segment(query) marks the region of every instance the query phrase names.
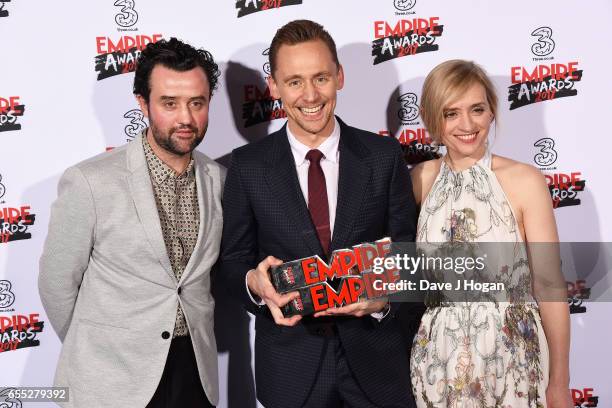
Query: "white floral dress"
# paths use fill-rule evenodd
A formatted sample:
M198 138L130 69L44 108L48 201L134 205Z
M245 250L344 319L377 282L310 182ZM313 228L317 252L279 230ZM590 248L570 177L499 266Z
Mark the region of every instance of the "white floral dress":
M467 302L446 301L443 291L436 304L428 306L413 344L411 356L411 372L413 392L419 407L495 408L545 407L545 393L548 376L548 349L537 304L533 301L514 302L512 296L505 296L503 300ZM530 300L531 275L526 252L513 211L491 167L491 156L488 151L483 158L466 170L455 172L447 165L444 158L438 175L427 197L422 204L417 227L417 243L477 242L486 243L504 243L505 254L489 260L497 279L506 283L509 291L527 292Z

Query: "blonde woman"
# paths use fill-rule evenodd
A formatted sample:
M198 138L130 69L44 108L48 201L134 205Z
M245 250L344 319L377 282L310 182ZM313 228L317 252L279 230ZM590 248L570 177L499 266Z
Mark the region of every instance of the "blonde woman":
M497 265L509 282L522 282L528 293L532 285L537 291L537 282L532 281L533 261L527 257L526 242L556 243L558 238L550 196L543 176L536 168L490 153L488 146L488 134L497 113L497 99L493 85L482 68L472 62L452 59L435 67L425 80L421 100L421 116L432 138L446 147L447 153L439 159L424 162L414 168L412 174L414 195L421 208L417 230L417 241L434 243L447 242L493 242L513 246L512 259L504 265ZM499 302L445 302L443 297L437 304L429 307L424 315L412 349L411 370L413 391L419 407L535 407L566 408L572 406L569 391L569 314L567 304L561 301L535 302L515 302L510 299Z

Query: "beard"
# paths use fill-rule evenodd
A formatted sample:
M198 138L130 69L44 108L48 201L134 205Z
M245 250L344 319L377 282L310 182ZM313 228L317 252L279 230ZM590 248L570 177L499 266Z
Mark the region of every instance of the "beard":
M208 124L206 123L202 130L198 133L198 128L190 125L186 125L177 127L172 127L168 129L162 129L156 125L149 113L151 131L154 139L158 146L170 153L177 156L182 156L190 154L203 140L206 132ZM184 141L181 141L178 137L174 136L174 132L179 131L190 130L194 135L189 144L186 145Z

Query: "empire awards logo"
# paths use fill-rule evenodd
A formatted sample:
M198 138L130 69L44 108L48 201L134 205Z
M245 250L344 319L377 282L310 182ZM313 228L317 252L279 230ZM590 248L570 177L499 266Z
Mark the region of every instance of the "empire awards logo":
M269 87L266 85L265 89L261 90L257 84L244 84L244 97L242 107L242 116L245 128L279 119L286 118L286 113L280 99L274 99L271 95ZM271 70L268 58L269 54L269 47L261 52L266 60L262 67L264 73L267 79L271 74Z
M428 160L440 157L439 152L439 146L435 145L426 130L421 124L419 120L419 114L418 97L416 93L412 92L405 92L399 96L396 100L398 104L397 116L400 121L401 126L397 134L393 136L400 142L406 163L412 165ZM381 136L391 136L390 130L382 130L378 132Z
M98 73L97 78L98 81L114 76L127 73L134 72L136 67L136 62L142 50L150 43L154 43L162 39L163 34L154 34L149 36L145 35L130 35L122 36L118 39L105 36L100 36L96 37L95 71Z
M7 3L11 1L12 0L0 0L0 18L9 16L9 14L8 10L5 10L5 3Z
M255 13L268 10L276 9L287 6L298 5L302 4L302 0L237 0L235 6L238 11L238 18Z
M571 394L573 402L573 406L576 408L585 408L598 407L599 397L595 393L594 388L590 387L586 388L576 389L571 389Z
M5 244L14 241L29 239L31 239L32 235L29 229L35 222L35 214L31 214L31 209L29 205L18 207L8 207L0 208L0 244Z
M555 209L563 207L581 205L581 200L578 193L584 191L586 183L581 172L577 171L567 172L559 172L555 164L558 159L558 153L555 147L555 140L546 136L536 141L534 145L538 150L533 158L535 163L544 174L551 196L553 207Z
M543 102L564 97L576 96L578 92L576 83L582 80L583 69L579 69L579 61L572 61L565 63L558 63L542 64L535 67L529 67L519 66L511 67L511 84L508 88L508 101L511 102L509 110L512 110L535 103Z
M570 206L576 206L581 204L581 200L579 197L579 193L585 190L586 179L584 180L581 172L575 171L577 172L563 173L545 173L544 175L548 185L552 200L553 206L554 209Z
M530 44L531 53L535 56L531 59L536 62L545 61L535 66L525 66L519 65L511 67L511 84L508 88L508 100L511 104L509 109L512 110L536 103L567 97L576 96L578 92L578 84L582 79L583 71L579 66L579 61L575 60L562 63L553 63L554 57L551 55L557 45L553 39L553 32L550 27L542 26L532 31L531 36L537 39Z
M439 23L440 17L435 17L419 18L415 17L405 18L395 22L383 21L374 21L374 37L371 54L374 58L373 65L375 65L401 57L410 56L426 52L439 51L439 46L436 42L438 38L442 36L444 26Z
M0 353L12 351L25 348L40 346L40 340L36 337L44 330L44 322L39 320L39 313L31 313L26 315L18 314L0 316Z
M537 41L531 45L531 49L532 53L537 57L545 57L551 54L555 48L555 43L552 37L552 28L544 26L536 29L531 33L531 36L537 37ZM534 58L534 60L538 60L553 59L552 55L551 57L545 58Z
M23 205L19 207L0 207L0 244L5 244L13 241L29 239L33 236L32 235L29 228L35 224L36 215L31 213L31 207L28 205ZM4 197L6 190L4 183L0 183L0 200ZM4 204L6 201L0 201L0 204ZM0 308L2 308L2 302L0 299ZM2 175L0 175L0 181L2 181Z
M574 282L567 282L568 292L568 301L570 314L585 313L587 310L586 306L583 306L583 302L589 299L591 292L591 288L586 287L586 283L585 280L578 280Z
M21 124L18 123L20 118L24 116L25 109L25 105L19 102L21 96L10 96L5 98L0 96L0 132L7 131L16 131L21 129Z
M114 6L121 7L121 10L115 16L115 22L121 27L125 29L126 28L134 26L138 20L138 14L134 8L135 6L135 0L118 0L114 2ZM120 31L137 31L138 29L136 28L132 30L125 30L117 29Z

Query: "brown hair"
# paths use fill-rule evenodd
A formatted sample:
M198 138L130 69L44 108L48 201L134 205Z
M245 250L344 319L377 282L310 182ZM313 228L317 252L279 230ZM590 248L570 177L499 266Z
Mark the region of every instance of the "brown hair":
M484 87L489 107L494 119L497 114L497 103L498 99L493 85L483 68L471 61L455 59L444 62L436 66L427 76L422 88L420 110L421 117L432 139L439 143L444 129L444 109L472 86L477 83Z
M276 60L278 51L282 45L293 45L305 42L319 40L326 44L331 53L333 59L337 66L340 66L335 43L330 34L319 24L313 21L304 19L302 20L295 20L290 22L278 29L271 43L269 53L270 73L273 77L276 67Z

